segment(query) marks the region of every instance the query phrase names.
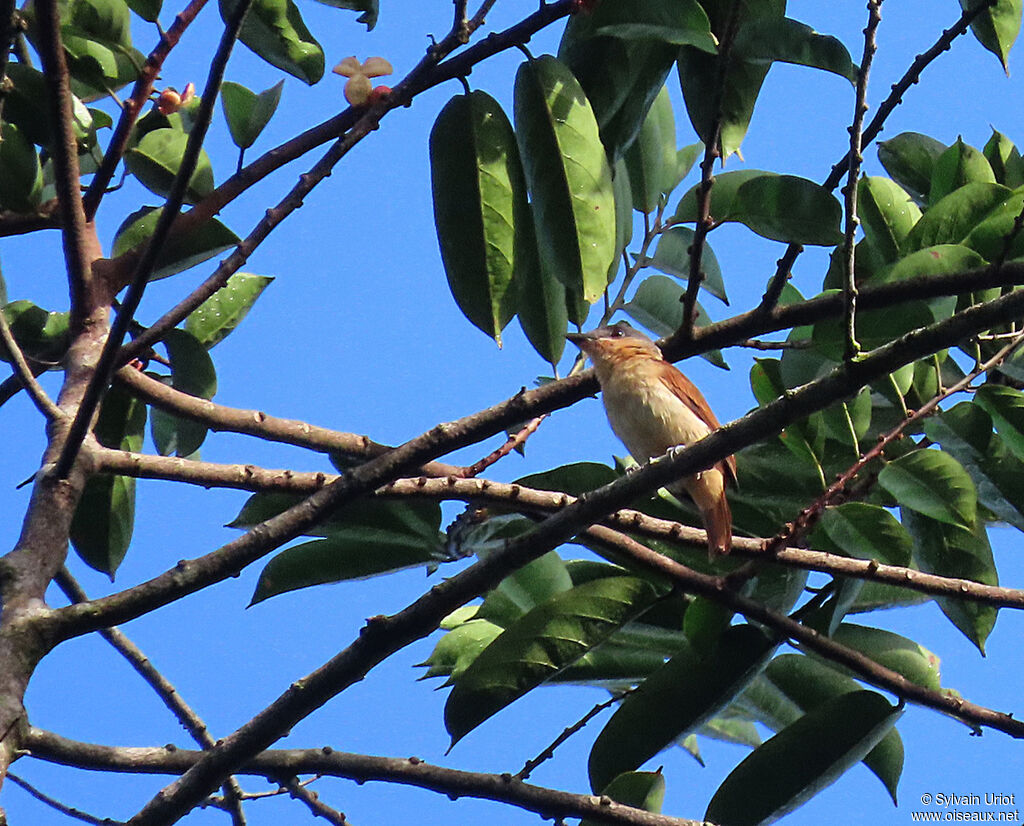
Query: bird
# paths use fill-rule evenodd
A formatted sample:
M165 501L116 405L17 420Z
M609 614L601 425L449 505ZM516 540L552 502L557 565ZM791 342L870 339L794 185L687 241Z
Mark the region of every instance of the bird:
M710 434L721 426L701 392L683 373L665 359L655 343L626 322L622 321L583 333L570 333L566 337L592 361L601 388L604 407L611 428L637 462L643 464L679 446L690 444ZM736 462L734 456L729 456L712 467L666 487L676 496L685 491L697 506L705 526L710 557L729 553L732 542L732 516L725 490L727 483L736 484Z

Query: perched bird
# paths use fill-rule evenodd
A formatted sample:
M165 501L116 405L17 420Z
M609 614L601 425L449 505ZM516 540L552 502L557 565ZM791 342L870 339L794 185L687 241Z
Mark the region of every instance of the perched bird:
M603 402L611 427L636 461L642 464L669 451L673 447L693 443L721 427L704 397L692 382L664 358L656 344L624 321L587 332L566 336L593 362L602 391ZM712 555L729 553L732 539L732 517L725 491L726 483L736 481L736 458L730 456L713 467L667 487L677 496L683 488L699 509L707 534L709 551Z

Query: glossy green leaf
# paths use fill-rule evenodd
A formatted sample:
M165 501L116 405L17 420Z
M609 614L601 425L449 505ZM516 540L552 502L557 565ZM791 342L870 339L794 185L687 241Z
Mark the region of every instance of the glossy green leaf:
M627 22L637 23L662 13L660 5L643 0L618 0L597 4L589 13L571 15L558 49L558 58L566 63L581 84L594 111L602 142L610 159L616 162L636 138L650 106L662 87L675 59L677 47L652 40L627 40L596 33L604 26Z
M929 195L929 202L935 204L952 192L968 183L995 183L996 179L989 162L982 153L973 147L963 142L962 138L958 137L957 141L949 147L936 159L932 172L932 177Z
M365 24L368 32L375 28L379 13L379 7L378 0L316 0L326 5L343 9L362 12L357 18L357 22Z
M878 483L895 498L900 505L950 525L958 525L968 528L975 523L977 499L974 485L964 468L950 455L938 450L923 449L914 451L886 464L878 476Z
M993 182L968 182L932 205L907 236L904 247L905 251L910 252L932 246L947 244L957 244L965 239L974 227L1005 202L1011 196L1011 190Z
M832 636L836 642L865 654L876 662L900 674L912 682L935 691L940 690L940 660L936 655L916 642L887 630L847 623L842 623Z
M674 226L660 234L654 256L649 262L650 266L666 274L687 282L690 274L690 256L689 252L694 236L694 231L688 227ZM726 304L729 304L720 266L714 253L709 244L705 240L701 256L701 270L705 276L701 283L702 288Z
M146 134L137 145L126 153L125 162L128 169L147 188L159 196L167 196L177 174L188 139L187 133L171 129L158 129ZM195 204L214 189L212 166L204 149L200 156L185 193L185 203Z
M882 177L863 177L858 184L858 214L863 223L865 234L888 263L898 259L907 236L922 217L921 210L906 191L890 179Z
M163 246L149 280L158 280L187 270L238 244L241 239L217 219L210 219L185 235L171 235ZM156 226L163 208L143 207L127 217L116 232L112 248L113 258L135 249L140 254L144 248L143 244L149 239Z
M45 366L49 369L61 369L63 357L70 343L68 312L49 312L27 300L18 300L5 305L2 309L13 337L27 359ZM11 358L4 347L0 342L0 360L10 362Z
M441 514L439 505L432 503L410 503L398 501L360 502L360 507L348 509L349 520L343 523L333 520L334 527L328 537L287 548L272 559L262 570L250 604L255 604L275 595L315 585L363 578L438 562L445 557L440 549L443 538L439 532Z
M671 3L657 3L615 2L607 4L610 8L601 15L595 33L630 40L655 41L680 46L689 45L710 53L716 53L717 47L706 12L696 0L676 0Z
M542 265L539 256L533 221L527 221L524 227L524 265L516 274L519 281L517 312L520 325L527 338L538 354L555 368L565 349L565 334L569 323L566 290L562 282Z
M1004 442L1018 459L1024 460L1024 393L1009 387L992 384L984 384L975 395L975 402L988 412Z
M212 399L216 391L217 384L215 368L205 347L190 333L181 329L174 329L165 334L164 341L171 367L171 384L176 390L204 399ZM205 425L191 420L184 419L154 408L151 421L152 433L158 452L162 455L192 456L205 440L207 429Z
M591 751L588 766L591 788L599 794L619 773L637 768L675 740L698 727L724 708L766 664L777 644L754 626L739 625L728 628L722 635L717 646L707 657L699 658L688 650L681 651L644 681L638 689L626 697L598 736Z
M1024 162L1018 149L1009 138L993 128L991 136L983 149L983 153L989 162L998 183L1005 185L1012 189L1016 189L1024 184Z
M6 70L7 78L13 86L4 97L3 115L4 121L17 127L23 137L40 146L49 146L51 139L51 127L48 112L49 89L41 71L21 63L8 63ZM85 150L84 144L95 138L95 131L103 125L100 120L105 117L108 122L110 116L103 112L95 116L78 97L72 95L72 126L76 138L79 142L79 154Z
M429 657L417 665L428 668L420 679L439 677L450 677L452 682L457 681L465 670L476 658L504 630L499 626L486 620L472 619L446 632L437 643Z
M249 273L236 272L230 276L226 284L198 307L186 318L185 329L190 333L206 348L210 349L222 340L238 326L265 289L275 279Z
M856 84L858 70L845 46L835 37L820 34L804 23L788 18L760 20L757 25L749 25L742 27L734 45L735 52L745 60L755 63L770 63L776 61L806 66L834 73Z
M521 620L506 630L474 660L454 686L445 706L445 724L454 744L470 731L507 705L569 666L627 622L634 619L650 606L655 596L653 588L646 582L630 577L611 577L575 587L527 613Z
M781 711L784 722L780 721L778 713L764 722L776 731L798 719L802 712L811 710L832 698L860 689L859 684L836 669L811 657L798 654L783 654L773 659L759 680L770 682L793 706L791 713L788 706L779 703L774 706L776 712ZM864 758L863 763L883 782L895 805L897 801L897 789L904 762L904 750L902 740L898 732L892 728Z
M664 192L670 192L675 183L677 166L676 133L672 104L667 89L663 87L656 98L649 111L637 138L625 153L625 160L628 171L634 209L647 213L654 211L658 206Z
M162 0L127 0L129 8L141 17L149 22L156 22L162 7Z
M948 147L931 137L915 132L905 132L878 144L878 158L891 177L919 201L928 200L934 166L937 160Z
M310 85L314 84L322 78L324 71L324 54L320 45L306 27L298 8L292 0L253 0L239 35L240 41L267 62ZM235 0L218 0L222 19L227 20L235 7Z
M607 278L609 284L613 282L617 276L623 255L633 236L633 216L631 183L629 173L624 159L620 158L613 167L613 188L616 216L615 248L616 252L609 267Z
M272 117L279 103L284 80L257 94L240 84L229 81L223 83L221 89L221 103L233 142L242 150L252 146Z
M962 244L976 250L986 261L1011 260L1024 256L1024 237L1014 229L1014 223L1024 207L1024 187L1018 187L1003 201L994 207L973 225ZM1007 247L1007 238L1013 239Z
M723 826L751 826L771 822L791 811L832 783L849 768L864 758L890 730L902 712L902 707L893 707L882 695L869 691L854 691L834 698L820 705L756 749L732 771L713 796L704 819Z
M663 805L665 793L665 779L661 771L655 772L627 772L615 778L606 788L603 794L616 802L649 812L660 813ZM578 826L599 826L599 822L585 817Z
M580 462L564 465L554 469L522 477L516 480L517 484L542 490L566 492L574 496L579 496L615 481L620 475L612 468L603 464L591 462Z
M490 621L504 628L510 626L524 614L559 594L572 588L573 584L564 562L558 554L552 551L538 558L507 577L487 594L477 613L478 618Z
M826 508L821 517L820 528L835 545L846 555L862 559L875 559L892 565L905 565L909 563L912 547L911 539L897 519L887 510L876 505L860 502L848 502L843 504Z
M91 567L113 578L129 547L133 533L135 506L135 478L101 473L88 479L70 526L70 539L79 557ZM146 405L116 386L108 390L103 400L94 430L97 440L106 447L135 452L140 451L143 443L146 418Z
M534 215L538 246L544 267L591 304L605 292L609 267L615 254L615 208L611 172L589 102L569 68L552 56L544 56L522 63L517 73L514 93L516 130Z
M824 446L822 419L820 414L814 414L801 422L796 422L786 427L780 435L780 439L790 452L817 472L823 490L826 486L821 459ZM782 379L780 360L775 359L757 358L750 372L750 385L755 397L760 405L764 406L782 396L788 389Z
M11 123L2 123L0 127L0 208L23 213L32 212L39 204L42 196L43 178L39 157L33 144L23 135L18 127Z
M754 748L760 745L763 741L756 725L748 720L732 717L719 716L711 719L698 730L698 734L723 742L739 744Z
M525 225L531 221L526 188L513 129L497 101L481 90L453 97L441 111L430 133L430 153L434 211L439 243L449 286L463 314L478 328L501 345L501 332L516 311L518 275L525 267L536 268L536 245Z
M717 222L733 221L743 223L756 233L772 240L830 246L841 242L840 222L842 209L835 197L824 188L808 180L788 175L778 175L751 170L717 175L711 191L711 217ZM675 219L682 222L698 221L699 215L696 185L682 199L676 210Z
M1022 0L995 0L988 8L975 17L971 24L971 29L980 44L998 58L1005 71L1009 76L1008 55L1020 31L1022 14ZM974 8L983 0L960 0L962 9Z
M1024 491L1019 482L1024 476L1024 462L1010 453L1002 439L993 435L992 419L980 405L969 402L963 402L937 416L929 417L925 423L925 434L962 463L976 485L979 502L997 518L1024 531Z
M970 530L959 526L944 523L912 511L903 510L902 521L914 540L914 559L921 570L953 578L962 578L991 585L998 585L998 578L986 532L981 524ZM984 654L985 642L995 623L998 609L990 605L948 597L935 597L936 601L947 618Z

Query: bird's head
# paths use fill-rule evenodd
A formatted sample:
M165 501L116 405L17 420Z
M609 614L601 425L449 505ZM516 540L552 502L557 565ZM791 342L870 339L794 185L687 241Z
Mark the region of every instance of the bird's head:
M598 328L585 333L573 333L566 336L568 340L577 345L594 363L599 368L603 366L609 367L635 358L646 358L662 360L661 351L653 341L623 320L614 324Z

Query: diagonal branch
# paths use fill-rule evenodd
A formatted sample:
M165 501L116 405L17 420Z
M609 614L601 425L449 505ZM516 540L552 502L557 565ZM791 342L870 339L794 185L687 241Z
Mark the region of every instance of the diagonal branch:
M324 747L317 749L284 749L263 752L247 763L240 773L272 777L284 775L311 774L348 778L360 783L370 781L391 782L419 787L455 798L468 797L504 802L549 818L579 817L622 826L703 826L695 821L647 812L617 803L606 797L574 794L524 783L507 774L488 774L457 770L432 765L417 758L394 758L348 753ZM202 758L203 752L178 749L113 747L75 741L41 729L29 728L24 739L25 748L36 758L69 766L104 771L156 774L179 774L193 767Z
M107 337L93 373L67 434L55 471L58 478L67 478L101 399L109 384L121 344L139 305L153 268L185 199L190 180L198 162L203 143L211 121L227 63L252 0L239 0L230 13L216 53L212 59L206 85L178 170L152 234L135 267L131 282ZM108 283L112 294L120 288ZM77 205L81 211L80 198Z

